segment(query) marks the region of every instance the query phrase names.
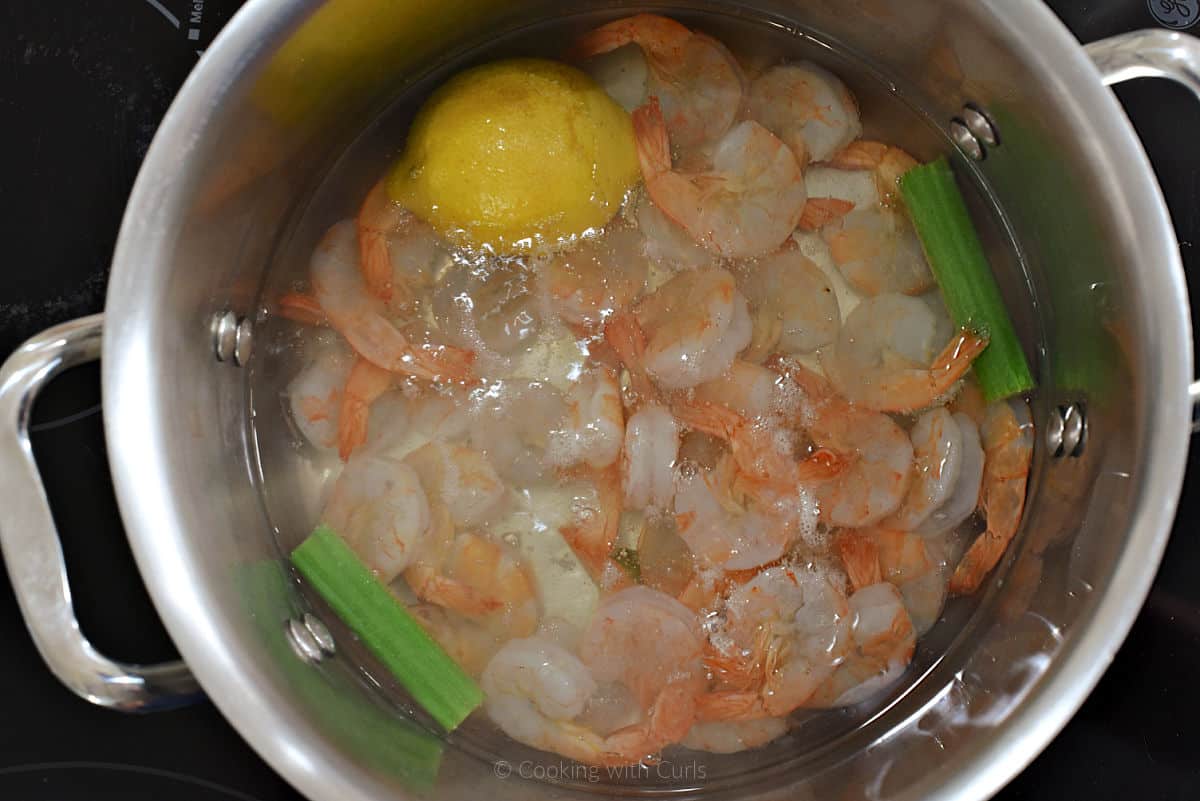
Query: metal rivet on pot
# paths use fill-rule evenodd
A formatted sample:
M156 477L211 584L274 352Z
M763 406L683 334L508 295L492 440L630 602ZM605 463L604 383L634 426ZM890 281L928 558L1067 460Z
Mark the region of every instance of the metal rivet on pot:
M305 613L303 619L304 627L312 634L313 638L317 643L324 654L328 655L332 655L336 653L336 644L331 634L326 626L321 620L311 613Z
M982 112L978 107L971 103L963 107L962 118L970 132L983 144L990 147L997 147L1000 143L999 133L989 117Z
M233 358L236 347L238 320L235 314L231 310L215 313L211 322L211 331L213 339L215 355L218 361L225 362Z
M1072 403L1055 408L1048 419L1046 430L1046 444L1053 458L1081 456L1085 448L1087 436L1087 423L1082 404Z
M975 161L983 161L986 157L986 152L981 142L971 131L964 120L956 118L950 122L949 130L951 137L965 155Z
M285 631L292 649L302 661L314 663L321 661L325 656L325 652L314 633L300 620L294 619L289 619L285 627Z
M233 350L234 363L238 366L245 366L249 360L252 348L252 324L249 318L243 318L238 323L236 327L234 351Z

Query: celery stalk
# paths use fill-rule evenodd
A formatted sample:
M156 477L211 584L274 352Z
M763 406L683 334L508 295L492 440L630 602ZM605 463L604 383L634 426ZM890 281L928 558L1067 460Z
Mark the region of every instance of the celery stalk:
M913 168L900 179L902 195L948 309L955 323L987 337L990 343L973 365L985 398L991 402L1033 389L1035 383L981 243L947 160L943 157L931 163Z
M482 701L482 692L476 682L460 668L363 564L340 537L328 527L320 526L291 554L293 564L330 606L394 675L414 699L446 730L454 730Z

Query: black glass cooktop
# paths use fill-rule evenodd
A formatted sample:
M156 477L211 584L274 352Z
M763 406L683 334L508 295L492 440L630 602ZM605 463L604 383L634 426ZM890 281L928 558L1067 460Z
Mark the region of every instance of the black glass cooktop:
M0 358L43 327L102 309L109 262L126 197L160 118L200 54L241 3L237 0L5 0L0 5L0 303ZM0 575L0 800L55 801L141 799L294 801L299 796L258 759L209 703L138 718L96 708L68 693L46 670L24 629L4 574ZM1195 449L1172 541L1151 595L1131 634L1094 694L1049 748L998 797L1004 801L1116 800L1181 801L1200 797L1200 584L1194 576L1200 557L1200 449ZM82 627L101 650L124 661L158 661L175 655L132 564L111 492L99 413L98 371L94 367L77 369L48 389L35 412L34 446L59 523ZM1200 276L1200 105L1180 88L1146 80L1118 90L1143 139L1171 206L1189 273ZM1195 16L1196 0L1053 0L1050 5L1083 41ZM1200 297L1199 278L1191 282L1194 297Z

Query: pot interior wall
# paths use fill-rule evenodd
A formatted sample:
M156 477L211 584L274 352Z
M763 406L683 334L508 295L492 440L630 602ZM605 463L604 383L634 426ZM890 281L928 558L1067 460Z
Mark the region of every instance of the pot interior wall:
M874 705L820 718L767 748L735 757L685 755L666 770L617 777L573 768L500 740L486 725L468 725L444 748L421 731L424 721L347 631L333 624L339 657L312 668L297 661L283 638L283 621L310 607L332 624L334 616L300 589L281 560L316 517L323 468L290 447L279 394L294 363L293 334L273 314L273 298L296 282L323 227L350 213L403 135L403 116L376 116L399 95L439 76L439 66L506 31L516 52L529 52L527 26L567 13L578 28L634 10L624 3L526 4L464 0L438 5L361 0L334 0L297 14L257 51L208 123L215 136L196 145L203 172L188 175L191 210L175 239L173 267L160 292L168 308L186 309L195 333L213 309L236 308L256 319L255 352L248 371L215 365L199 339L164 328L164 349L150 357L165 381L174 383L190 440L170 447L183 475L207 488L192 510L212 536L193 555L219 592L211 599L223 633L247 659L245 679L262 688L263 704L286 704L298 739L314 738L332 765L362 773L363 787L400 796L431 782L436 798L549 797L604 790L687 789L711 795L814 797L841 797L932 798L932 788L962 783L962 767L1030 723L1031 700L1057 668L1055 655L1091 615L1100 590L1107 590L1137 502L1155 360L1145 302L1132 270L1135 251L1096 150L1047 66L1005 27L993 4L954 0L820 0L656 6L723 36L739 36L771 24L768 41L804 36L811 55L844 76L869 107L907 109L903 129L882 118L879 132L925 159L954 148L942 131L969 101L995 119L1003 141L980 165L955 156L984 229L1006 299L1037 370L1040 387L1032 404L1039 433L1056 405L1085 401L1090 430L1081 457L1052 460L1038 442L1026 516L1018 542L977 600L957 600L921 647L906 688ZM551 781L497 780L490 763L496 758L539 766ZM331 170L341 171L335 189L316 191ZM436 780L425 771L435 750L442 751ZM356 153L378 156L338 162L352 143ZM291 766L301 773L313 763L299 759Z

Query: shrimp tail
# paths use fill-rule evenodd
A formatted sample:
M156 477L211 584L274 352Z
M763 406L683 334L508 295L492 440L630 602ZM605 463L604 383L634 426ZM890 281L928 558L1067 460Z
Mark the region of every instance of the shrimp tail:
M611 556L618 533L623 506L623 493L618 469L615 464L602 470L585 470L585 474L593 479L597 492L597 509L581 521L560 527L560 534L580 560L589 574L605 589L611 589L621 583L620 577L626 576L625 570L612 560Z
M612 350L619 362L628 370L633 390L644 400L655 400L659 394L644 367L646 344L646 336L635 315L628 311L621 311L611 316L604 326L605 341Z
M483 617L501 608L504 604L496 599L483 596L474 589L461 582L440 575L427 566L415 565L404 572L405 578L416 595L423 600L473 618Z
M393 377L391 373L358 356L348 377L342 396L342 402L338 419L338 446L340 458L345 462L354 450L366 441L370 405L391 387Z
M839 169L848 170L872 170L879 166L883 160L889 148L885 143L860 139L852 142L828 160L829 166Z
M819 230L825 226L843 217L855 208L855 204L849 201L830 197L822 197L820 198L809 198L802 210L798 225L801 230L810 232Z
M949 581L949 592L954 595L969 595L979 588L986 577L998 564L1016 533L1022 514L1027 483L1027 476L1000 480L985 489L983 504L989 527L970 545Z
M328 320L321 306L313 295L299 292L287 292L280 297L278 303L278 313L285 318L306 325L321 327L328 326Z
M860 532L850 531L842 531L837 538L836 546L846 570L847 577L855 591L883 581L878 545L873 538Z
M567 54L569 60L580 60L608 52L627 44L636 43L651 55L662 57L681 50L693 33L687 27L669 18L653 14L638 14L633 16L613 21L589 32L578 38Z
M648 185L656 179L669 173L672 166L668 131L658 98L652 95L646 103L633 111L632 120L638 156L644 178Z

